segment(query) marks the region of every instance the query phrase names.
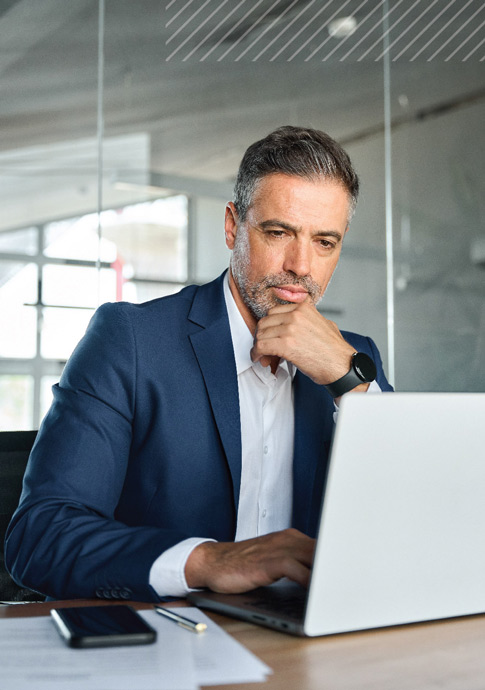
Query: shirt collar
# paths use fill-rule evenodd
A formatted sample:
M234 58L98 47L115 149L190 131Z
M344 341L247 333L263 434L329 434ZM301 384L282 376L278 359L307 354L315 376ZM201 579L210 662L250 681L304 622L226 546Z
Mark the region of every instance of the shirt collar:
M235 359L237 374L238 376L248 369L257 365L262 368L259 362L255 363L251 361L250 352L253 345L253 337L240 312L237 306L229 286L229 271L227 271L223 281L224 295L229 321ZM296 367L291 363L281 358L278 367L288 372L292 379L296 372Z

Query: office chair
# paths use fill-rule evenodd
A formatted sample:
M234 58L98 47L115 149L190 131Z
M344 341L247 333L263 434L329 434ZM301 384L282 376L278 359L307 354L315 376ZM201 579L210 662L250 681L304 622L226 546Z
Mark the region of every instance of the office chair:
M38 431L5 431L0 433L0 601L16 602L44 600L43 596L29 589L18 586L10 576L5 567L4 558L4 540L7 527L14 512L18 505L22 487L22 481L30 451Z

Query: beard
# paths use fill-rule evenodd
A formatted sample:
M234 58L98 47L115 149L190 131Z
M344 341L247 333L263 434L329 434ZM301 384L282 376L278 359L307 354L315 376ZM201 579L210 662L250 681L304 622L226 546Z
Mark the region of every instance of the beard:
M249 278L250 261L249 256L249 238L247 232L239 230L236 236L231 262L231 272L242 299L254 317L258 320L266 316L271 308L284 304L294 304L289 301L280 299L271 292L271 288L287 285L297 285L302 287L309 295L315 306L322 297L322 287L308 276L299 277L291 273L285 272L267 275L259 281L251 282Z

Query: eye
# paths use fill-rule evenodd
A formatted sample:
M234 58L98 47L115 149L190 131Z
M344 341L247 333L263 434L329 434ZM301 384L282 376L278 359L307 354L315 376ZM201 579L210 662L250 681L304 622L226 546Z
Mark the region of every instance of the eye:
M319 238L318 243L323 249L333 249L335 245L333 242L327 239L320 239Z
M285 231L281 230L277 230L275 229L273 230L267 230L266 233L268 235L271 237L278 238L276 239L281 238L286 235Z

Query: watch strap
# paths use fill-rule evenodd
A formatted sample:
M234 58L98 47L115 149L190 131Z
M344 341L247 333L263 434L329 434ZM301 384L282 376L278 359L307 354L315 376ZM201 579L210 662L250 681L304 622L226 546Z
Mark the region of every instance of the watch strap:
M352 363L349 372L333 383L325 385L326 389L333 398L337 398L348 392L363 383L369 383L375 380L377 372L375 364L371 358L364 353L355 352L352 356ZM364 363L364 367L360 366Z

